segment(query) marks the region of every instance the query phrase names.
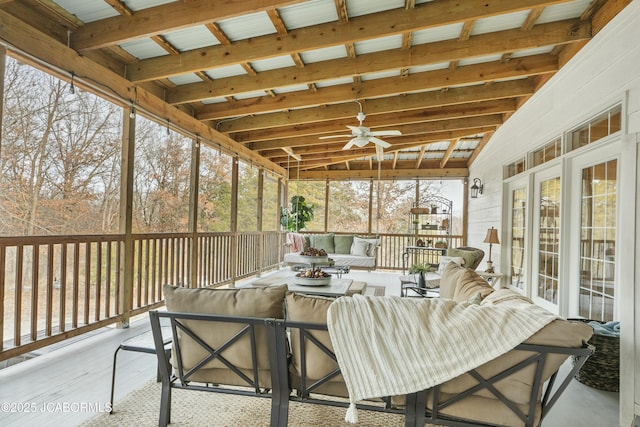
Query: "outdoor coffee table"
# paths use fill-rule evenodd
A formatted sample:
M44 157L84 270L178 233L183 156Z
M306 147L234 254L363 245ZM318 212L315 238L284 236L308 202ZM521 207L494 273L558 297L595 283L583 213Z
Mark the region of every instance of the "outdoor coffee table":
M280 273L257 279L249 285L253 287L268 286L287 285L289 290L294 292L311 295L334 297L343 296L347 295L350 287L353 283L353 279L345 279L332 277L328 284L324 285L312 285L300 284L296 282L295 273L291 272Z

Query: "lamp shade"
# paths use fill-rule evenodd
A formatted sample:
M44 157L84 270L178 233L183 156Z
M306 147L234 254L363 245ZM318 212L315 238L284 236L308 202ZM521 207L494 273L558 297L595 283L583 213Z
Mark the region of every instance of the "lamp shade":
M498 231L498 230L493 227L491 227L487 232L486 236L483 242L486 243L495 244L499 244Z

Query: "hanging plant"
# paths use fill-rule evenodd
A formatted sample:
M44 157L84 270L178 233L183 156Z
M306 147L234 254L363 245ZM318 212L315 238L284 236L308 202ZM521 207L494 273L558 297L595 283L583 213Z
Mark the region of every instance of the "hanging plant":
M290 201L290 206L287 208L281 208L280 223L284 227L289 231L298 231L304 228L308 222L312 221L314 216L314 205L308 204L303 196L293 196Z

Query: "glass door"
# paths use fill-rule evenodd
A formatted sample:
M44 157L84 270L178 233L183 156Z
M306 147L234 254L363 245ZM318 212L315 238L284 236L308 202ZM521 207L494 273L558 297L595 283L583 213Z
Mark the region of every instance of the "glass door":
M537 251L534 261L532 297L541 305L554 313L558 313L559 280L560 274L559 268L561 220L561 180L559 167L536 175L534 199L535 204L534 247Z

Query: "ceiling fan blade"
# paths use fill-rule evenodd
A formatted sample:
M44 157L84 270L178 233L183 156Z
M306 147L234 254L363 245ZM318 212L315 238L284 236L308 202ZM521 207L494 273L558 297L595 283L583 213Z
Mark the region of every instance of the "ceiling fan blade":
M369 140L373 142L377 147L379 146L383 148L387 148L391 147L391 144L385 141L375 137L370 137Z
M377 161L383 161L384 157L383 147L381 145L377 144L375 145L376 151L376 157Z
M354 144L354 140L356 139L353 139L349 141L342 149L343 150L347 150L351 148Z
M375 131L368 133L372 136L398 136L403 134L400 131L396 130L388 130L386 131Z
M320 136L319 139L323 139L338 138L349 138L353 136L354 135L331 135L327 136Z

